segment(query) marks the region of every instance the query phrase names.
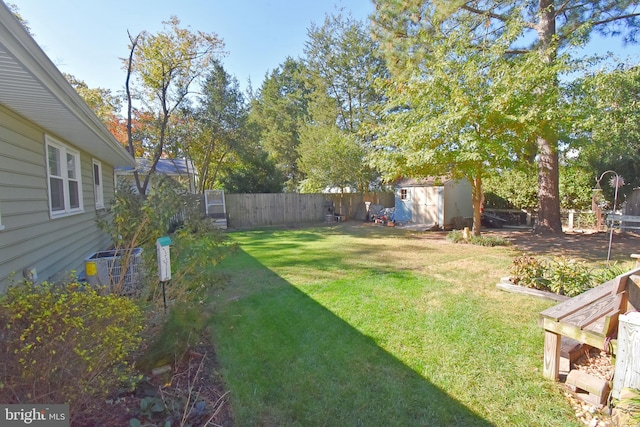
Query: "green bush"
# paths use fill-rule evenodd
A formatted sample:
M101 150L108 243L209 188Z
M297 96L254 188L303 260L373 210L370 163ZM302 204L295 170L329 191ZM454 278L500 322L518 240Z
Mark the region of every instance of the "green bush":
M453 230L448 233L446 237L450 242L455 243L468 243L477 245L490 247L499 246L509 246L510 242L503 238L499 236L475 236L471 235L469 239L465 239L462 230Z
M589 267L583 262L579 262L572 259L561 258L548 261L548 267L546 271L546 276L549 282L549 289L553 292L571 297L578 295L591 288L594 284L594 277Z
M72 415L89 407L95 402L121 387L131 387L136 378L130 356L140 346L143 321L141 310L131 300L113 295L101 295L96 290L82 284L72 283L63 285L22 283L11 287L0 300L0 336L1 340L0 373L0 401L4 403L69 403Z
M97 221L100 228L109 234L117 249L131 250L135 247L143 247L139 295L144 300L151 300L157 305L164 304L165 297L168 303L200 300L200 295L205 289L202 277L208 277L206 273L228 254L234 245L227 244L225 235L204 216L199 202L200 196L189 193L180 183L166 176L152 175L149 194L144 197L136 194L126 182L118 187L115 198L111 203L109 211L101 214ZM165 288L165 295L157 278L156 239L171 233L171 264L172 276L171 285ZM123 258L122 269L128 269L128 259Z
M518 285L552 292L572 297L582 293L599 284L611 279L619 274L619 269L609 269L599 272L591 269L585 262L581 262L571 259L561 258L541 260L533 256L523 255L513 259L511 271L511 281Z
M446 239L449 241L453 243L464 243L465 241L464 237L463 236L463 232L460 230L452 230L447 234Z
M490 247L501 246L510 246L511 243L505 239L499 236L475 236L471 235L469 239L469 243L477 245Z
M511 281L516 284L530 288L544 290L548 290L548 280L544 277L546 268L544 264L538 259L532 256L522 255L513 260L511 271Z

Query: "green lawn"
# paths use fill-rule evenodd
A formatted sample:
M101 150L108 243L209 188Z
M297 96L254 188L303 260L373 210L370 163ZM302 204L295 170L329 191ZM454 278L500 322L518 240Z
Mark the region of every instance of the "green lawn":
M228 388L233 415L237 426L579 426L558 386L542 378L543 331L537 326L538 313L553 304L531 297L501 292L495 286L501 276L507 275L515 251L507 247L489 248L426 238L423 234L393 228L347 224L306 229L235 232L228 234L241 248L219 266L229 284L212 292L210 325L223 377Z

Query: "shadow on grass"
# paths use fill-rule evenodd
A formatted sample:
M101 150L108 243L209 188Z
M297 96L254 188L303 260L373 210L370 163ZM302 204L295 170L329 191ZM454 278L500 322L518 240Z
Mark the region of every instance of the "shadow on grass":
M382 349L369 337L364 335L292 285L267 270L259 261L241 250L220 265L231 277L242 277L242 283L232 280L227 289L214 297L210 324L223 375L228 389L236 425L293 426L337 425L346 426L489 426L489 423ZM268 284L251 282L251 278L266 277L270 277ZM249 288L236 293L236 288Z

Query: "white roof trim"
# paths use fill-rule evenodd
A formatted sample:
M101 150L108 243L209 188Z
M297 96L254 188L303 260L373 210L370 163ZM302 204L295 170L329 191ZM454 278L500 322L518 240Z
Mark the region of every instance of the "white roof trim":
M47 132L52 134L112 165L126 165L135 166L135 161L103 124L67 81L62 74L13 15L4 3L0 1L0 103L43 128Z

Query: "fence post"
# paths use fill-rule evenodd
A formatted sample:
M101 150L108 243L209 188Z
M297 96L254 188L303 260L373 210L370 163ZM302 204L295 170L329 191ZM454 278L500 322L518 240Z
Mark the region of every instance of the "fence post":
M574 214L575 212L572 208L568 213L568 228L569 230L573 230L574 228Z

